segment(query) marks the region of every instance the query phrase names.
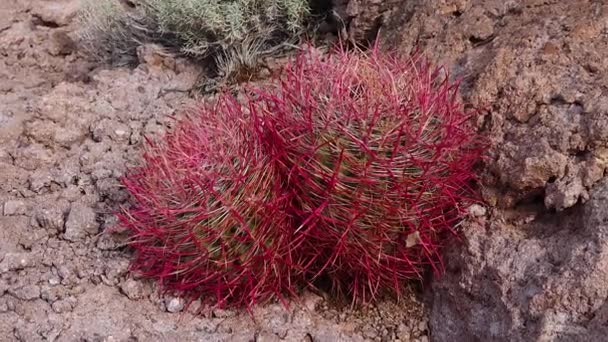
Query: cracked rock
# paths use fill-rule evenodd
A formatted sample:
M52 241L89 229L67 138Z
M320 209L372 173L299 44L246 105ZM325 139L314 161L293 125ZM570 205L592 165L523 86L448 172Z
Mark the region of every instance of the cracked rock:
M40 297L41 293L40 287L36 285L28 285L21 287L10 292L17 298L23 300L31 300L36 299Z
M81 240L88 235L96 234L98 231L99 225L97 221L95 212L89 207L79 203L73 203L71 207L69 215L65 225L65 231L64 235L65 239L73 242Z
M3 212L5 216L22 215L26 214L27 208L27 207L24 201L18 200L12 200L5 202Z
M35 263L33 259L29 253L6 253L4 257L0 263L0 273L5 273L11 271L18 270L30 267L34 267Z

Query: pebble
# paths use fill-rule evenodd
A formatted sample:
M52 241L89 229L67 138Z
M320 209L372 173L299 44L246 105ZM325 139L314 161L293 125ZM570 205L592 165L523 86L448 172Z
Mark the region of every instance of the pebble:
M48 231L55 232L59 232L63 231L65 221L64 220L64 214L62 210L58 207L53 207L49 208L43 208L36 211L35 217L40 227Z
M123 294L125 294L128 298L132 300L141 299L143 296L143 288L141 283L133 279L128 279L121 283L120 288ZM169 306L167 303L167 308L169 311Z
M17 298L23 300L32 300L40 297L41 293L40 287L36 285L26 285L24 286L19 288L12 291L10 292Z
M485 216L487 211L486 208L478 204L474 204L470 206L468 210L471 215L475 217L480 217Z
M176 297L172 297L174 298L167 298L165 301L165 305L168 312L175 313L180 312L182 311L184 307L184 303L183 299Z
M27 207L24 201L18 200L11 200L6 202L5 201L4 207L4 211L3 209L4 216L23 215L27 212Z
M4 257L0 263L0 274L10 271L18 270L34 266L34 262L31 257L29 253L6 253Z
M96 213L88 206L76 202L72 204L68 218L65 224L65 231L64 235L65 239L73 242L81 240L88 234L96 234L99 228L99 224L96 220Z

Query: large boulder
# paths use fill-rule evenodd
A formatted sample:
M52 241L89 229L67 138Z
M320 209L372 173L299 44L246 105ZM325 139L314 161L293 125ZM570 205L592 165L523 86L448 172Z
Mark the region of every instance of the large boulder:
M529 223L516 227L494 217L492 221L479 222L466 231L466 245L448 255L447 274L433 285L434 298L431 319L432 337L437 341L601 341L608 333L608 181L597 186L587 204L560 214L541 214L528 218Z

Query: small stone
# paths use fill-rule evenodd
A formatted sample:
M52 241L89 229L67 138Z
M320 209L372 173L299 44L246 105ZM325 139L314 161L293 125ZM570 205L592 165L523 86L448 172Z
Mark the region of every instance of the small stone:
M22 215L24 215L27 211L27 207L24 201L18 200L12 200L5 202L3 211L5 216Z
M323 300L323 298L313 293L307 293L305 296L304 300L304 304L307 309L312 312L314 312L318 306Z
M71 312L73 309L73 307L69 300L58 300L53 303L51 307L56 313L62 313Z
M418 325L418 330L421 332L423 332L427 330L427 322L425 321L421 321Z
M281 340L277 335L267 332L260 332L255 340L255 341L260 342L274 342L281 341Z
M18 270L34 266L34 261L32 257L31 257L29 253L6 253L4 257L0 263L0 274L10 271Z
M48 282L50 285L55 286L60 284L60 282L59 278L55 277L53 277L49 279Z
M168 312L175 313L180 312L182 311L184 307L184 303L183 299L176 297L172 297L174 298L167 298L165 301L165 305Z
M52 207L50 208L41 208L37 210L36 209L35 218L39 226L44 229L53 233L58 233L63 231L65 222L64 217L64 211L57 207Z
M480 217L485 216L487 211L486 208L478 204L474 204L470 206L468 210L470 215L471 215L474 217Z
M60 30L55 30L51 35L51 45L49 48L49 53L54 56L64 55L68 55L74 52L76 48L76 44L72 38L68 35L66 31Z
M57 272L60 278L63 280L70 278L73 274L72 270L63 264L62 266L58 267Z
M420 234L419 231L415 231L414 233L410 233L407 237L406 242L406 248L410 248L417 245L421 242Z
M96 213L89 207L77 202L72 204L68 218L65 225L65 230L64 237L65 239L73 242L81 240L87 235L98 233L99 224L96 220Z
M215 318L228 318L236 316L236 312L232 310L218 309L214 309L212 313Z
M48 25L67 26L76 15L79 8L79 0L68 0L60 1L62 0L54 2L45 2L33 8L32 14Z
M140 299L143 297L143 287L141 283L132 279L126 279L120 286L121 292L127 296L128 298L133 300ZM167 304L167 308L169 307Z
M17 298L23 300L31 300L36 299L40 297L41 293L40 287L36 285L28 285L21 287L10 292Z

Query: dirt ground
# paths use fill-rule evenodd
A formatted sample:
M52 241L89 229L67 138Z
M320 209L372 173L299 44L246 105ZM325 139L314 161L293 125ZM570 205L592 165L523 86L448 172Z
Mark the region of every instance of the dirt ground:
M1 0L0 9L0 341L296 341L379 340L428 341L428 311L416 296L406 297L400 304L388 301L363 310L338 309L317 295L306 294L303 305L287 309L278 304L256 308L253 321L248 313L203 309L201 316L192 315L197 303L185 313L180 298L160 298L152 284L131 278L127 272L129 253L123 246L124 234L104 232L114 223L112 211L127 199L117 179L137 157L143 134L153 136L170 127L173 115L195 103L187 93L196 80L198 69L184 61L161 57L149 48L140 50L141 65L134 69L108 69L89 63L80 55L70 35L75 28L71 20L77 5L75 1Z

